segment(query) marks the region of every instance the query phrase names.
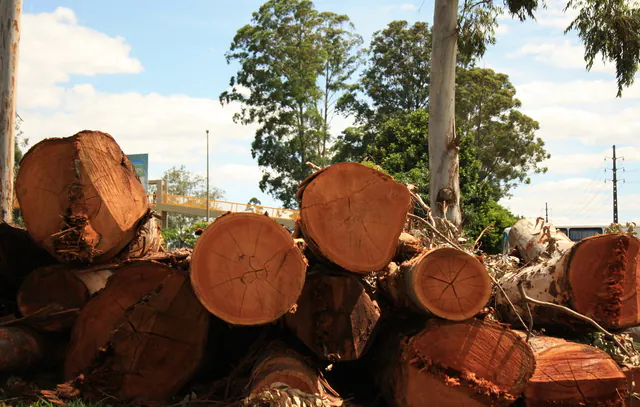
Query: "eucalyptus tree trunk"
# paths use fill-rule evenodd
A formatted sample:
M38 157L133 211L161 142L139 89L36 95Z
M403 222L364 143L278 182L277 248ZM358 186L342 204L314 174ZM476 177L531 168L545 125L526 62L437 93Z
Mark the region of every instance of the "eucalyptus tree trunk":
M430 185L430 203L435 216L447 218L459 227L462 222L460 207L459 169L458 146L459 142L455 134L455 84L457 41L457 22L458 0L436 0L434 10L432 64L431 68L429 118L429 163Z

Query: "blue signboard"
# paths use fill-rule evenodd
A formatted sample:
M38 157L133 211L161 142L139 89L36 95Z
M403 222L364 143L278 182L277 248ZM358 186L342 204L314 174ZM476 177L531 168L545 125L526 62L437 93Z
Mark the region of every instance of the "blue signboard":
M148 192L148 154L132 154L127 156L136 170L139 177L146 191Z

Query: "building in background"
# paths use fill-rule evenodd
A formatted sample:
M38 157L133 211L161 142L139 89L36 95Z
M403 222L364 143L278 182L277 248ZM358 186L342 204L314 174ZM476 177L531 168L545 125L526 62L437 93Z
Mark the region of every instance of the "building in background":
M127 156L136 170L139 177L146 191L148 192L148 154L132 154Z

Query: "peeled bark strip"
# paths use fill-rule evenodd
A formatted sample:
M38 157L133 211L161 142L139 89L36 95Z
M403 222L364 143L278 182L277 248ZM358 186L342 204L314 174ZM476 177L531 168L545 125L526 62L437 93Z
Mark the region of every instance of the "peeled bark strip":
M606 353L589 345L573 343L557 338L539 336L530 338L529 342L534 351L536 359L536 369L524 392L526 407L533 407L554 406L558 405L570 407L589 406L624 406L628 389L625 375L613 359Z
M547 262L530 266L516 273L507 273L499 281L509 297L514 303L520 315L527 315L518 287L518 281L524 281L523 286L528 296L538 300L559 304L570 308L593 319L605 328L610 330L629 328L640 324L640 296L637 295L640 283L640 239L621 233L595 236L582 240L560 257L555 257ZM580 323L563 312L540 306L530 304L535 324L549 328L569 328L577 330L593 330L593 326ZM496 296L498 309L503 317L512 324L520 323L502 294Z
M424 329L410 338L392 339L385 351L391 350L384 357L378 378L386 400L390 405L398 407L412 407L435 406L441 407L476 406L498 406L511 404L524 390L528 380L532 377L536 365L532 350L518 334L500 324L475 319L456 323L434 319L429 321Z
M191 263L191 281L196 294L204 306L213 314L231 324L238 325L261 325L275 321L291 309L296 303L304 285L306 269L306 261L289 233L276 222L267 216L250 213L232 213L218 217L203 233L195 246Z
M522 219L515 224L510 230L508 238L510 247L516 248L521 258L527 263L531 262L541 256L547 259L564 253L572 247L575 243L568 238L565 234L559 231L552 225L539 222L534 225L526 219ZM549 246L554 244L554 249Z
M322 360L339 361L355 360L361 357L373 340L372 336L380 318L380 309L376 301L371 298L360 281L356 276L348 274L330 275L320 272L308 276L295 313L290 313L285 316L285 323L298 338Z
M136 235L136 229L140 221L149 211L149 204L146 193L133 166L112 137L106 133L85 130L70 137L43 140L31 148L24 156L16 182L16 193L28 231L37 243L43 246L57 259L64 262L100 263L110 260L125 248Z
M104 356L90 370L85 379L85 386L101 389L108 394L115 394L118 398L128 400L163 401L175 395L195 373L204 355L209 323L209 314L200 303L193 292L188 277L183 273L168 270L163 266L159 266L169 274L156 291L127 311L112 328L113 332Z
M89 301L89 293L84 283L72 273L67 265L57 265L37 269L30 273L21 286L17 296L17 304L21 314L25 317L33 315L44 307L54 304L61 306L61 310L80 309ZM78 314L70 314L66 317L47 320L34 324L39 329L45 331L61 331L72 326Z
M108 342L112 331L118 322L125 314L128 308L133 306L144 296L156 290L172 271L169 267L151 262L137 262L119 269L108 281L106 287L87 303L82 309L73 328L65 362L65 376L67 380L71 380L84 371L94 360L99 354L99 349L105 346Z
M365 274L383 269L392 259L396 252L399 237L403 229L410 200L410 195L408 189L381 172L357 163L339 163L317 172L302 183L297 195L301 202L300 218L302 231L308 244L316 253L341 267L353 272Z
M491 295L492 285L487 269L473 256L459 250L447 247L443 247L422 253L398 267L392 263L381 280L381 287L394 301L397 307L409 307L421 312L435 315L442 318L455 321L465 320L478 314L486 305Z

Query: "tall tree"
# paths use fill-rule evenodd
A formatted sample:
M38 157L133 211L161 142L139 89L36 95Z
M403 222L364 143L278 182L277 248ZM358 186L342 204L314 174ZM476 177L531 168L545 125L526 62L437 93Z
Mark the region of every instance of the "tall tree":
M220 99L224 104L234 101L242 103L242 111L234 116L234 120L243 124L259 123L252 146L252 155L265 170L260 185L261 190L281 200L286 208L296 207L295 191L299 182L311 173L305 162L312 161L322 164L329 162L330 126L336 97L347 87L346 82L359 63L357 51L362 39L355 34L347 16L318 12L310 0L269 0L253 14L252 22L238 30L226 56L228 63L234 61L240 63L240 71L229 81L232 89L221 94ZM238 91L238 87L248 88L249 94Z

